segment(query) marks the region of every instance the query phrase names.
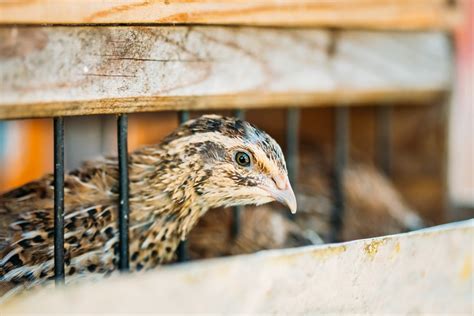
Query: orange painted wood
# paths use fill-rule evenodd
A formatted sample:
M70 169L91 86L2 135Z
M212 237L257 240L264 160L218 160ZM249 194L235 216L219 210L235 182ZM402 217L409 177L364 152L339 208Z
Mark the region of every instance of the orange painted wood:
M353 28L410 30L417 29L452 29L460 21L461 11L459 1L433 0L281 0L225 0L188 1L178 0L154 1L128 0L110 1L84 0L78 1L70 0L14 0L0 2L0 24L113 24L120 23L131 24L135 23L158 24L218 24L239 25L307 26Z

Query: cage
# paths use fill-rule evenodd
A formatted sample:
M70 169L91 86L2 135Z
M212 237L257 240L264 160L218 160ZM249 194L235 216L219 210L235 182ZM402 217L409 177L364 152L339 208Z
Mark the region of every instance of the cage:
M0 183L4 191L53 171L50 217L54 224L48 232L56 289L34 289L17 298L17 281L6 285L5 311L10 312L102 312L301 313L387 313L472 312L472 220L408 233L403 232L472 217L472 199L460 206L450 197L448 176L451 122L448 113L452 113L456 54L453 35L469 5L454 1L344 1L328 3L321 1L283 1L139 2L130 0L119 3L86 1L82 4L63 2L0 3L0 94L0 133L2 161ZM176 259L168 265L149 272L60 286L77 279L69 275L72 259L64 245L70 222L67 211L67 174L85 160L113 152L117 157L116 218L117 258L114 267L124 272L141 269L129 247L136 236L130 234L130 154L142 145L158 143L181 123L208 113L243 118L269 133L283 148L290 182L297 196L299 211L293 216L276 205L257 207L245 206L209 211L176 249ZM5 252L0 262L6 264L17 253ZM202 259L244 254L248 255L214 260ZM5 284L9 270L0 270ZM0 246L8 246L8 238L0 239ZM19 191L18 200L32 192ZM472 173L472 163L467 162L467 173ZM0 228L6 231L10 224L5 221ZM0 216L10 211L3 205Z

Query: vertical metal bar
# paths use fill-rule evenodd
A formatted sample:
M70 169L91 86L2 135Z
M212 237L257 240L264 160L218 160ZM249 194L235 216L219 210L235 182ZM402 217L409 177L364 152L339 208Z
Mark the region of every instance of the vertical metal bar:
M6 135L7 131L7 127L6 122L2 121L0 121L0 159L3 159L5 155L6 151L6 139L7 139Z
M234 240L239 235L241 228L241 215L243 208L243 206L236 206L232 208L231 236ZM241 120L245 120L245 114L244 110L238 109L234 111L233 115L237 118Z
M237 238L240 232L241 228L241 215L243 208L240 204L239 206L234 206L232 209L232 213L231 232L231 238L235 239L236 238Z
M188 260L187 247L187 241L185 240L181 240L178 246L177 253L177 262L184 262Z
M344 170L347 164L349 152L349 140L350 136L349 131L349 108L346 106L338 106L335 110L335 145L333 177L333 199L334 199L331 217L331 230L329 238L331 242L339 241L341 237L340 235L343 225L343 217L345 209L344 182Z
M245 120L245 111L241 109L236 109L233 114L234 116L235 117L241 120Z
M287 114L286 142L287 151L286 155L289 180L294 190L296 190L296 184L298 173L298 164L299 156L298 158L299 146L299 133L300 113L300 109L296 108L289 108Z
M389 105L382 105L376 108L376 158L377 164L382 171L388 176L391 174L391 159L392 155L391 132L391 121L392 107Z
M56 117L54 120L54 260L55 282L57 284L64 284L65 279L64 256L64 121L62 117Z
M288 176L293 189L296 194L297 186L298 167L299 159L298 155L299 151L299 135L300 113L300 108L289 108L287 112L286 133L286 157L288 173ZM294 219L295 215L288 213L289 218Z
M118 151L119 184L119 264L120 271L125 272L129 270L129 188L128 165L128 145L127 141L128 131L128 116L125 114L120 114L117 119L117 129Z
M190 115L189 111L179 111L178 114L179 124L181 124L189 120L190 119Z
M178 246L177 253L177 261L179 262L183 262L188 260L187 243L187 241L181 241ZM189 111L179 111L178 114L179 124L181 124L189 120L190 119L190 115Z
M1 121L0 122L0 175L2 170L5 170L6 166L4 165L5 161L6 145L6 136L7 126L5 122ZM4 185L3 181L4 181L2 177L0 176L0 188ZM0 191L2 191L1 188Z

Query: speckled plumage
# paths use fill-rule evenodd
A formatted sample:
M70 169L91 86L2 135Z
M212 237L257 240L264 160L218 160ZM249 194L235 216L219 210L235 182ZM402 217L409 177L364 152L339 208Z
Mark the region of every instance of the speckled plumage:
M394 183L369 162L359 158L358 162L354 160L349 162L343 173L345 206L339 240L344 241L394 234L422 228L425 224L415 209L408 203L397 189ZM299 210L296 219L296 223L303 230L312 229L326 241L330 241L331 219L335 201L331 187L333 179L331 172L329 155L303 147L300 157L300 170L305 170L305 174L301 174L296 184L297 188Z
M180 239L185 239L189 231L209 208L246 204L263 204L277 199L268 192L285 192L294 196L289 185L285 163L280 147L270 136L248 123L235 119L216 116L204 116L198 119L189 121L163 140L161 144L140 149L129 155L130 193L130 266L132 271L152 268L157 265L172 261ZM118 177L116 158L106 158L101 160L85 163L81 169L70 172L65 176L65 246L66 276L91 273L110 274L115 270L117 258L117 197ZM53 177L49 175L37 181L27 184L0 197L0 281L32 285L53 278ZM241 150L249 154L252 160L251 167L240 167L234 160L234 153ZM296 205L293 201L291 206L294 210Z
M281 207L271 204L259 207L247 206L241 215L241 233L234 238L229 231L233 218L230 210L211 211L205 214L190 234L189 248L192 259L198 259L252 253L260 250L301 246L311 243L331 242L331 215L335 202L332 196L331 185L332 180L329 156L318 150L313 146L303 146L299 153L299 168L300 172L296 184L298 200L298 215L292 220L288 219L285 213L281 213ZM369 163L361 161L351 161L344 172L344 181L345 211L343 215L343 225L339 236L341 241L346 241L398 233L421 228L424 224L416 211L409 206L390 180Z
M321 239L311 231L302 230L299 226L284 213L277 209L272 205L264 205L257 207L249 206L244 208L241 212L240 219L240 229L238 234L234 236L231 228L234 218L232 213L232 209L218 209L207 212L200 220L196 227L190 232L188 245L189 253L191 260L252 253L263 250L289 248L317 244L321 243Z

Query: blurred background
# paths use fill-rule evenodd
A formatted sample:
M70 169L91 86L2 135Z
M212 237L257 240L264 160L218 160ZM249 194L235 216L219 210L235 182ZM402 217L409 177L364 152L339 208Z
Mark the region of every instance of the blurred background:
M454 93L438 101L426 100L424 105L390 104L384 109L375 104L350 108L348 173L344 177L348 207L353 208L352 223L349 227L356 227L356 215L367 212L364 226L375 225L381 218L383 223L378 226L379 230L367 227L344 232L342 239L346 240L403 231L427 225L433 225L473 217L474 213L474 138L473 75L474 71L473 28L473 4L467 1L467 17L455 34L457 71L453 79ZM297 176L297 189L304 220L305 198L329 223L329 212L333 207L334 199L331 189L335 139L335 106L301 109L299 132L299 170L305 170ZM53 155L52 120L48 119L0 121L0 192L6 191L51 172ZM81 162L116 152L115 117L105 116L66 117L66 168L70 170L79 167ZM179 124L176 112L130 114L129 129L129 147L131 151L141 146L158 142ZM246 119L265 130L285 147L287 142L285 135L288 111L281 109L246 110ZM389 146L384 154L378 149L379 135L384 128L389 130ZM390 221L395 215L408 210L407 220L398 218L403 223L394 228ZM324 242L330 240L327 226L316 229ZM389 111L391 117L386 126L380 126L380 116ZM230 110L213 112L232 116ZM192 118L205 112L191 112ZM417 214L419 220L412 217L412 213ZM364 188L367 183L374 185Z

